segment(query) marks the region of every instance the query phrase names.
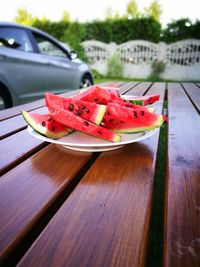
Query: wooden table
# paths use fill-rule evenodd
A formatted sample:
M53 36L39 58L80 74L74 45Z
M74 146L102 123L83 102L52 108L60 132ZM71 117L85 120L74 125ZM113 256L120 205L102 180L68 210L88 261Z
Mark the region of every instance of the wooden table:
M167 111L169 119L166 146L160 151L159 137L160 131L149 139L128 145L114 151L99 153L87 153L71 151L39 140L31 136L27 131L25 122L20 114L20 109L40 111L45 111L43 100L6 110L0 112L0 175L0 241L1 265L8 266L82 266L123 266L155 266L148 255L151 248L149 241L154 213L156 195L160 193L155 188L157 172L162 159L159 154L162 152L166 157L166 171L159 179L165 182L164 191L162 197L165 202L162 237L160 241L160 248L164 250L163 255L163 264L167 267L195 267L200 266L200 121L199 117L200 105L200 85L189 83L180 84L176 83L138 83L134 82L124 83L118 83L121 93L131 93L137 95L160 93L160 101L155 104L156 112L162 114L164 99L168 101Z

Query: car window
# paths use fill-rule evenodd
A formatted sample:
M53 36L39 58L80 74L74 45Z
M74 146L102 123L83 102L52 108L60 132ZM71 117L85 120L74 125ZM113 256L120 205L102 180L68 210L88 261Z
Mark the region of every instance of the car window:
M62 57L66 57L66 53L52 42L48 39L38 34L33 33L38 46L40 53L52 56Z
M22 29L7 27L2 27L4 28L0 28L0 47L6 47L14 49L21 50L28 52L34 51L33 50L31 43L29 39L26 31Z

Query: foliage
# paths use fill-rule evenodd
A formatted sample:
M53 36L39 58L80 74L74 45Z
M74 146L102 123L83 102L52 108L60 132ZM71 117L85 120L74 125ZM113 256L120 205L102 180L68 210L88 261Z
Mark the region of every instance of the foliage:
M108 77L123 77L123 64L121 63L119 58L117 54L114 54L113 56L108 59L107 65L108 71L107 73Z
M132 40L140 39L141 40L146 40L157 43L157 42L162 41L169 43L184 39L191 38L200 39L200 21L198 20L192 24L191 19L185 18L169 23L166 28L162 30L160 22L158 20L160 15L161 9L158 4L157 0L153 0L153 1L143 14L139 11L135 0L130 0L127 6L127 14L123 17L121 17L110 7L107 14L107 19L103 21L97 21L82 23L70 21L70 17L68 12L64 10L62 19L58 22L54 22L44 17L40 19L34 16L25 8L18 8L16 18L15 16L15 21L21 24L30 25L45 31L56 38L65 42L72 46L76 51L82 55L82 48L76 43L88 40L98 40L107 43L113 42L120 44ZM137 17L134 19L128 19L128 13L132 17Z
M150 79L154 81L159 80L159 75L164 71L166 63L165 65L165 62L164 62L160 60L154 60L151 66L152 68L152 72L149 78Z
M200 39L200 21L198 21L198 20L194 23L193 24L189 18L185 18L174 21L168 24L166 28L163 30L162 35L162 41L166 42L167 43L176 42L176 41L185 39L192 38Z
M155 20L160 21L161 13L162 15L162 10L161 6L158 1L159 0L154 0L150 3L149 7L148 7L144 9L145 13L146 16L149 17L153 17Z
M131 40L138 39L148 40L154 42L158 42L160 38L161 28L161 24L152 18L139 18L134 20L130 20L126 18L123 18L115 20L98 21L87 23L86 24L84 35L82 39L85 40L98 40L107 43L114 42L118 44Z
M101 80L105 78L104 75L100 74L96 69L91 69L93 76L94 81L99 80Z
M62 42L66 42L72 49L73 50L77 53L79 58L85 61L87 61L84 53L84 50L81 44L81 36L83 35L84 29L83 25L82 25L78 23L70 23L66 31L64 33L62 37L60 38Z
M65 32L68 28L70 25L70 23L65 21L53 22L46 19L47 20L42 20L38 19L34 21L33 26L42 30L50 34L56 38L60 40L62 40L63 36Z
M66 10L63 11L62 19L60 20L67 22L71 21L70 20L70 15L68 11Z
M136 0L130 0L127 5L127 9L126 9L128 17L129 18L137 18L141 15L138 9L138 6Z
M17 14L15 18L15 22L18 23L31 26L33 22L36 18L34 18L31 14L26 8L22 7L17 9Z
M118 11L114 10L112 6L111 5L107 6L107 7L105 11L105 20L119 19L120 17L120 15Z

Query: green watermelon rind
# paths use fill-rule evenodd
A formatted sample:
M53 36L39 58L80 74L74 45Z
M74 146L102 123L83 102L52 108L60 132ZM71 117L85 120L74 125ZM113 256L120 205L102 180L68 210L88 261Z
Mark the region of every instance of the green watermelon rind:
M99 107L98 111L96 115L96 118L94 122L95 124L100 125L100 124L102 121L106 111L106 105L98 105Z
M158 128L162 126L165 120L164 119L162 115L159 115L157 120L154 123L149 126L140 127L136 128L134 126L134 128L118 129L112 129L114 132L119 133L134 133L139 132L150 131L156 128Z
M70 129L56 133L49 131L49 130L38 123L36 123L29 113L25 111L21 111L21 113L23 117L28 124L30 126L38 133L45 136L49 138L56 139L58 139L67 135L73 131Z

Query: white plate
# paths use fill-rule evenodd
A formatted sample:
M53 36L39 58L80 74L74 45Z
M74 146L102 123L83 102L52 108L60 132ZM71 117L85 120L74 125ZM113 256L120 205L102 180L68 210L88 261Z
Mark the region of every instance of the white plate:
M28 132L33 136L41 140L60 145L68 149L75 150L75 151L92 152L97 152L108 151L112 150L117 149L125 145L145 139L150 137L156 133L158 129L155 129L151 131L147 131L138 133L126 134L121 134L121 141L116 143L107 141L102 139L98 138L85 134L81 132L75 131L64 137L57 140L51 139L41 135L35 131L29 126L28 127Z

